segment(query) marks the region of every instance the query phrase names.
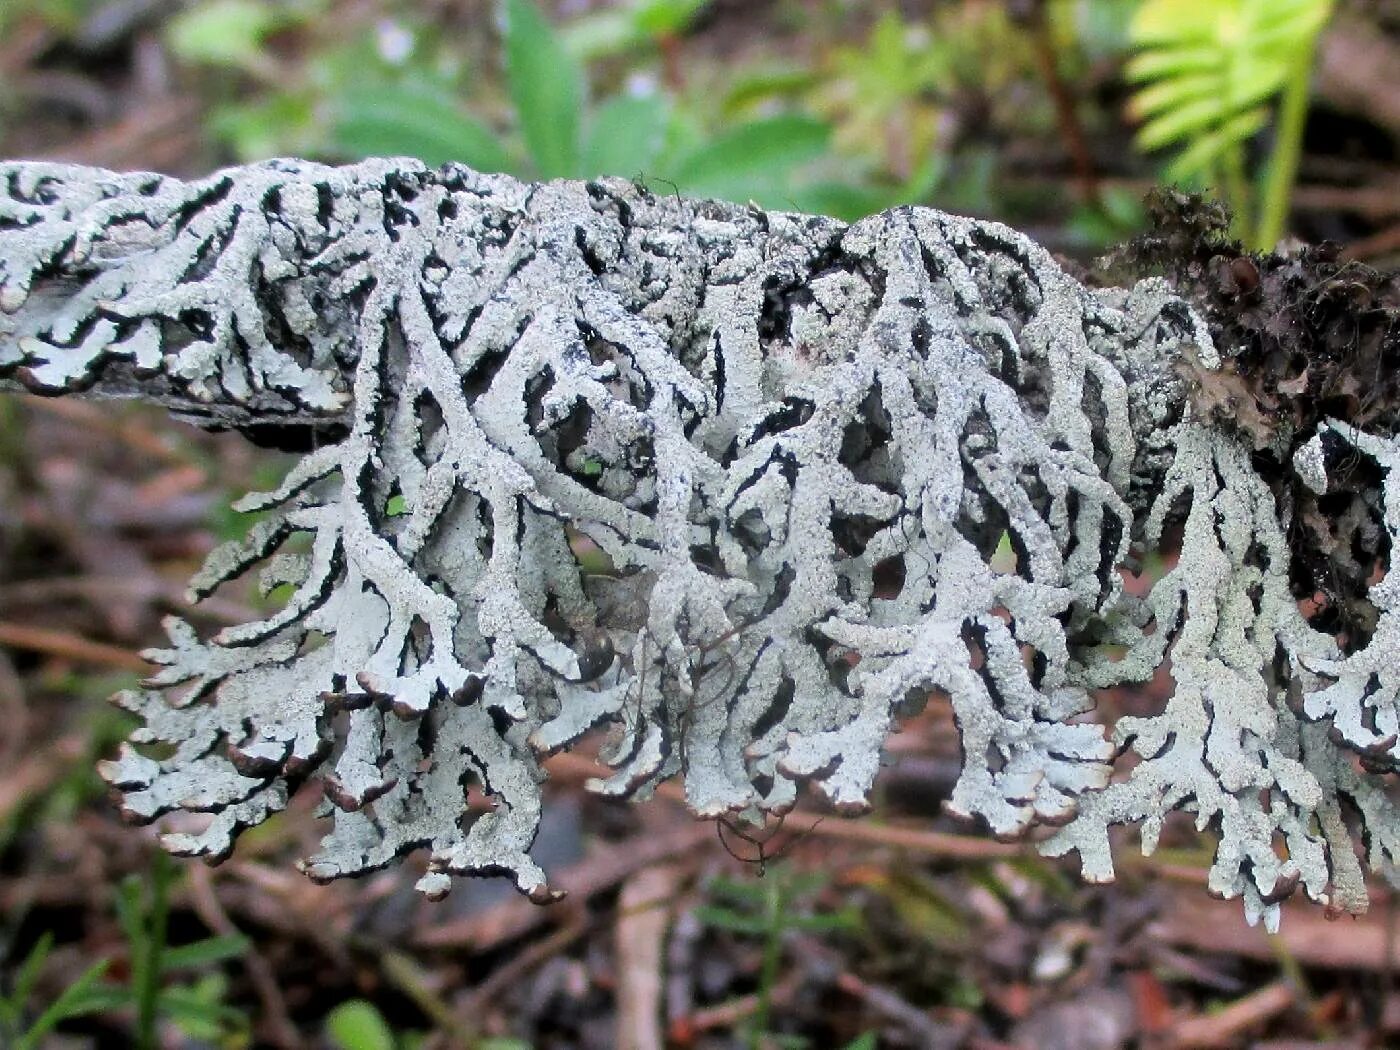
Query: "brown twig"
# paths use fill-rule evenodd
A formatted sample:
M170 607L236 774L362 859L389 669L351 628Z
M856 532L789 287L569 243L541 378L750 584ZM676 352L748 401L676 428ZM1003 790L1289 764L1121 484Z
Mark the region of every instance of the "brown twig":
M5 769L24 752L28 739L29 713L24 700L24 686L8 655L0 651L0 713L6 726L5 741L0 747L0 769Z
M83 760L87 745L85 738L77 733L48 743L13 766L6 768L0 780L0 824L28 800L45 793L77 763Z
M1242 1037L1250 1030L1259 1026L1290 1009L1297 999L1297 992L1290 982L1280 981L1268 985L1236 1001L1216 1013L1188 1018L1175 1024L1168 1038L1168 1044L1175 1050L1239 1046Z
M713 833L707 822L689 822L663 833L640 836L627 841L607 843L584 859L558 872L553 880L573 897L582 900L615 886L636 871L663 860L684 855L692 851ZM480 914L442 923L417 933L412 940L417 947L490 949L525 935L554 920L561 914L558 907L541 907L522 897L513 897Z
M522 980L531 972L555 956L561 954L590 931L591 925L583 911L575 911L573 918L566 924L546 937L517 952L467 995L461 1011L465 1016L479 1016L490 1008L506 989Z
M244 968L262 1005L267 1028L266 1035L272 1045L285 1050L294 1050L303 1045L302 1037L292 1021L272 967L251 941L242 958ZM210 870L202 865L188 865L187 870L191 906L202 922L214 933L225 936L234 935L240 932L220 903Z
M624 884L620 895L614 935L617 963L617 1023L616 1044L620 1050L660 1050L663 1045L662 1013L665 941L671 917L671 909L681 885L683 872L678 865L658 865L642 869Z
M1400 223L1389 227L1369 236L1354 241L1347 245L1343 252L1344 258L1358 260L1368 260L1400 251Z
M107 604L113 601L158 602L178 611L187 618L221 623L238 624L256 618L256 611L241 603L215 597L206 598L198 604L188 603L182 586L155 577L143 578L83 575L26 580L0 586L0 606L41 605L55 601L84 600L97 604Z
M148 674L152 669L150 664L135 653L119 647L92 641L66 631L36 627L10 622L0 622L0 646L43 653L81 663L110 667Z
M1330 921L1320 911L1300 901L1284 905L1285 914L1277 936L1300 966L1312 969L1352 970L1378 972L1397 960L1387 961L1387 934L1384 921L1374 913L1351 918ZM1180 887L1151 930L1153 936L1164 943L1208 954L1234 956L1276 964L1279 951L1263 928L1246 926L1240 919L1240 907L1237 901L1215 901L1204 897L1197 887Z
M1081 197L1087 203L1097 205L1100 200L1100 189L1096 167L1085 131L1079 117L1073 92L1060 73L1052 30L1046 15L1044 2L1031 0L1025 5L1024 18L1029 27L1037 70L1054 105L1059 133L1069 153Z
M796 834L896 848L944 859L980 861L1034 856L1033 848L1026 844L1001 842L973 836L843 820L824 819L821 815L795 812L788 817L786 827Z

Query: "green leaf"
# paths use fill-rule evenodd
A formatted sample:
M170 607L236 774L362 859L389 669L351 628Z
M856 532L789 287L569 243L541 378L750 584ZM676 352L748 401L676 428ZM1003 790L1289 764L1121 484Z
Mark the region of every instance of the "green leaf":
M374 156L411 156L433 167L454 161L488 172L520 172L518 166L490 130L466 115L443 87L419 83L407 83L351 88L333 101L331 145L338 153L355 158Z
M1158 81L1136 93L1130 103L1130 112L1137 120L1144 120L1162 113L1170 113L1188 104L1207 98L1219 109L1228 103L1219 95L1221 83L1219 77L1208 73L1199 75L1188 74Z
M878 1034L874 1032L866 1032L845 1046L844 1050L878 1050Z
M799 115L784 115L746 123L705 143L675 163L668 174L686 193L723 198L742 202L755 199L767 204L786 203L782 198L791 190L795 170L826 153L830 138L830 127L823 121Z
M613 5L583 15L571 21L562 29L561 36L568 51L582 62L621 54L645 47L658 38L677 35L685 31L710 0L633 0L630 4Z
M223 990L218 983L208 984L203 983L193 986L178 986L161 991L157 998L159 1013L181 1026L206 1034L219 1031L226 1027L241 1025L246 1019L241 1011L220 1001Z
M375 1006L364 1000L356 999L342 1003L330 1011L325 1020L325 1035L338 1050L394 1050L395 1041L393 1033Z
M1210 45L1165 48L1143 51L1130 58L1123 67L1123 75L1126 80L1134 83L1159 79L1172 74L1219 70L1221 63L1221 55L1218 48Z
M851 222L890 208L906 204L917 204L927 201L948 175L948 154L938 152L929 154L906 182L893 186L875 186L846 183L820 182L800 187L792 195L800 210L815 214L831 216Z
M184 61L244 69L255 69L265 62L264 41L274 32L295 21L287 12L264 0L208 0L178 14L167 23L166 40L172 52Z
M230 934L211 937L185 945L167 949L163 954L161 961L162 972L170 972L183 969L197 969L218 962L244 955L251 944L248 938L240 934Z
M823 81L820 73L804 66L783 65L735 71L720 106L720 114L732 118L759 104L768 103L775 99L791 99L811 90Z
M769 931L769 925L764 919L744 915L726 908L708 905L702 905L695 908L694 914L703 924L716 928L749 935L766 935Z
M800 1035L770 1032L765 1032L760 1045L776 1047L780 1050L809 1050L811 1043L806 1037Z
M861 914L858 909L850 907L838 911L798 917L788 921L788 927L807 932L824 932L847 931L857 929L861 926Z
M633 16L637 25L643 32L656 37L680 34L686 30L710 0L639 0L635 3Z
M631 11L621 7L608 7L579 16L560 29L560 35L563 47L580 62L589 62L630 51L645 43Z
M1259 131L1268 121L1268 114L1262 107L1239 115L1219 129L1200 136L1194 141L1168 165L1164 173L1168 180L1185 183L1207 170L1230 149Z
M886 209L891 203L892 194L890 189L832 182L821 182L799 188L792 195L800 211L834 217L845 221L852 222Z
M35 1050L42 1045L41 1038L65 1019L91 1012L93 986L104 974L109 964L108 960L101 960L80 975L35 1021L19 1039L16 1050Z
M250 162L283 155L304 154L322 147L320 125L313 99L307 94L285 92L247 103L236 103L215 107L209 111L205 125L219 140L228 143L241 161Z
M32 947L18 967L13 978L11 999L18 1010L22 1011L36 985L44 965L52 949L54 938L51 932L45 931Z
M578 172L581 109L584 96L584 75L576 59L563 47L560 38L532 0L503 0L501 11L507 79L525 144L539 176L546 179L576 176Z
M761 906L768 898L771 889L770 885L754 879L741 880L718 875L706 884L707 891L714 896Z
M1139 52L1126 64L1125 77L1138 86L1129 109L1143 123L1136 140L1145 151L1175 145L1182 149L1168 170L1173 178L1193 178L1209 171L1222 157L1230 155L1267 122L1267 105L1309 59L1312 42L1330 15L1334 0L1216 0L1209 4L1191 0L1143 0L1133 19L1129 36Z
M134 1004L135 998L131 990L124 986L111 983L104 983L82 989L71 997L65 1004L65 1018L95 1015L129 1007Z
M656 95L639 96L621 95L610 99L593 112L578 174L587 178L605 175L628 177L647 174L654 164L664 144L669 108L664 98Z
M137 955L148 938L144 918L144 898L142 880L137 876L128 876L119 886L114 902L114 906L119 924L128 942L131 954Z
M1080 202L1065 223L1065 229L1074 243L1090 250L1098 251L1112 244L1123 242L1142 231L1146 224L1146 214L1140 196L1136 191L1110 186L1103 189L1097 202ZM993 560L993 569L1007 575L1014 571L1015 557L1011 550L1009 538L1004 536L1003 541L1010 558L1003 562L1004 568L998 569L996 562L1003 555L1000 544Z
M1219 97L1207 97L1182 105L1148 121L1139 130L1136 137L1140 148L1150 151L1219 125L1229 113Z

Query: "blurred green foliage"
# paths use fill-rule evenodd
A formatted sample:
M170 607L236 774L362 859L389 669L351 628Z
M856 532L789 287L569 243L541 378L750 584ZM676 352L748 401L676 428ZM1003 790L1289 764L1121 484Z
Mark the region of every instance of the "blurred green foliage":
M1139 6L1130 31L1137 52L1128 62L1124 74L1136 87L1129 110L1141 122L1136 141L1144 151L1172 147L1176 152L1165 170L1166 179L1205 186L1224 196L1236 215L1240 235L1254 247L1267 251L1281 235L1297 161L1315 43L1332 12L1333 0L1222 0L1208 5L1189 0L1147 0ZM1259 188L1250 185L1245 151L1253 138L1270 123L1270 102L1284 93L1271 159L1261 168ZM1257 205L1259 215L1251 221L1250 211Z
M58 29L71 32L76 29L99 0L8 0L0 6L0 34L9 33L24 19L37 16L42 17L45 23Z
M422 1037L416 1033L397 1035L375 1006L362 998L341 1003L326 1016L324 1026L326 1037L334 1050L407 1050L421 1044Z
M249 1045L247 1016L224 1002L227 984L217 965L245 954L249 941L240 935L213 936L172 948L167 941L170 892L176 875L166 854L156 853L147 876L131 876L120 885L114 897L116 917L126 939L124 981L105 980L115 960L103 958L88 967L45 1006L33 1005L55 941L52 933L43 933L20 961L0 972L7 978L0 992L0 1046L17 1050L42 1050L54 1030L65 1021L115 1013L121 1028L130 1032L130 1045L139 1050L156 1050L161 1045L158 1026L165 1019L189 1039L226 1050L238 1050ZM182 973L187 979L171 980Z
M333 1050L417 1050L427 1042L425 1034L417 1031L396 1032L377 1007L370 1000L354 999L341 1003L327 1014L323 1026L326 1038ZM531 1044L522 1040L506 1037L484 1037L470 1041L471 1050L531 1050Z
M828 153L829 128L815 117L788 113L753 119L711 134L692 103L652 83L632 84L600 98L593 95L579 52L597 56L639 38L660 39L681 29L702 4L648 1L622 9L626 21L588 22L571 34L558 31L532 0L502 0L498 5L499 77L471 77L447 44L421 28L382 22L370 31L311 52L298 76L261 76L270 36L310 17L307 13L247 16L239 33L223 51L202 42L228 18L230 6L273 8L272 0L207 0L172 25L166 41L186 61L237 71L266 82L263 91L220 105L211 126L243 160L289 152L344 160L373 155L411 155L433 165L456 160L481 170L541 178L586 178L606 174L650 180L685 193L758 201L769 206L802 206L801 168Z
M861 920L859 910L849 906L836 911L819 911L812 907L812 899L827 887L830 879L821 872L800 872L784 864L753 879L713 878L705 885L709 902L696 907L694 916L707 926L740 936L756 938L763 944L755 1010L749 1019L746 1038L749 1050L761 1050L766 1046L805 1048L811 1044L805 1039L771 1032L772 995L781 971L785 940L793 933L820 935L859 929Z
M1091 137L1124 136L1124 119L1138 124L1131 167L1150 173L1160 157L1161 179L1214 189L1232 204L1246 240L1263 248L1281 233L1288 212L1315 41L1335 0L1047 0L1037 8L991 0L946 0L911 18L892 1L782 0L772 16L788 38L737 49L742 58L716 58L688 46L713 15L714 0L616 0L562 21L547 15L537 0L493 0L489 32L466 30L441 11L385 2L344 10L330 0L193 0L160 21L166 44L181 63L204 70L211 131L240 161L292 154L342 161L373 155L412 155L433 166L451 161L528 178L617 176L648 182L652 188L853 218L903 203L927 203L1024 222L1052 213L1066 245L1095 248L1133 233L1144 223L1138 194L1110 185L1073 195L1028 196L1004 184L1023 148L1039 141L1063 158L1065 130L1043 60L1048 50L1059 84L1073 86L1069 109ZM79 33L97 0L11 0L0 8L0 31L38 17L62 33ZM1261 141L1272 144L1268 157L1253 157ZM8 104L0 84L0 119Z
M671 42L688 30L712 0L624 0L618 4L587 13L571 22L565 34L565 45L582 61L642 53Z

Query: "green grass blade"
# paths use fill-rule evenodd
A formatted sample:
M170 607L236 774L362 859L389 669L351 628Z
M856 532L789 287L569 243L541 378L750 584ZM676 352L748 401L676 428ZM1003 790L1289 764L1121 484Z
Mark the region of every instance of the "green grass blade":
M482 171L518 173L520 168L490 129L463 113L444 88L419 84L367 86L349 90L336 100L332 118L332 142L335 149L348 157L411 156L435 167L454 160Z
M93 986L104 974L109 964L109 960L100 960L83 973L43 1012L18 1040L15 1050L35 1050L42 1046L41 1039L62 1021L88 1011L83 1008L92 1000L86 999Z
M210 937L188 944L168 949L161 960L162 973L168 973L179 970L196 969L229 959L240 957L246 953L250 945L249 939L241 934L231 934Z
M825 122L801 115L785 115L749 122L713 139L676 162L671 177L687 192L742 201L785 192L796 169L825 154L830 138L830 128Z
M604 175L627 177L651 174L665 140L669 109L666 99L658 95L639 96L619 95L608 100L593 113L580 163L580 175L589 178Z
M566 50L556 32L532 0L503 0L502 13L507 79L523 138L538 175L545 179L578 176L581 113L584 99L584 75L578 61Z

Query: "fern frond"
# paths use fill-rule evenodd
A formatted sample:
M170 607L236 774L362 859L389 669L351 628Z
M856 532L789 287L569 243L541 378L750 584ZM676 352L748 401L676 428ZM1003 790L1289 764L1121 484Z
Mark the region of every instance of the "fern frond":
M1311 45L1331 14L1334 0L1220 0L1209 5L1192 0L1145 0L1132 22L1131 38L1138 51L1125 68L1125 78L1138 86L1129 107L1130 115L1141 123L1136 142L1147 151L1177 146L1180 151L1167 171L1170 178L1207 177L1228 153L1241 147L1268 122L1267 107L1311 53Z

